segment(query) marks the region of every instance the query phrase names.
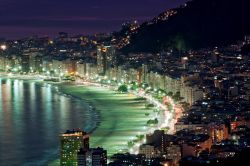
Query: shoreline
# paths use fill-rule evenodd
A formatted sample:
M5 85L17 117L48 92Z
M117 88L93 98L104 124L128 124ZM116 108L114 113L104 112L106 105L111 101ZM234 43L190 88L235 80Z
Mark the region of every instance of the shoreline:
M87 104L89 108L88 109L95 112L93 113L98 115L97 116L101 117L99 110L98 112L94 104L90 101L77 95L70 93L68 93L63 89L68 86L72 86L75 84L73 83L58 83L48 82L44 82L50 84L56 88L57 93L59 93L61 95L66 95L68 97L75 98ZM99 120L96 124L95 128L94 128L90 131L87 132L90 134L99 126L101 122L101 118L99 118Z
M145 116L145 110L148 114L148 112L153 113L153 109L146 109L145 104L149 102L145 100L138 100L138 97L132 94L120 94L105 87L98 87L91 85L86 86L86 85L69 84L67 85L60 85L61 91L65 94L70 95L77 98L85 101L88 95L92 95L89 100L87 100L89 104L94 106L96 110L100 115L100 126L96 127L102 127L102 125L107 125L110 121L110 117L114 120L112 122L114 126L119 123L125 123L124 125L130 125L126 123L131 123L136 122L136 118L127 122L122 121L122 116L123 118L130 117L130 112L132 116L132 114L135 108L134 114L139 114L137 118L141 119L140 123L136 126L141 129L135 132L132 127L126 131L133 130L131 132L135 134L130 134L130 139L126 139L126 141L123 141L123 145L124 149L120 149L115 152L116 153L120 152L125 150L125 151L129 152L129 150L126 146L128 141L132 140L132 137L136 136L140 132L145 132L145 128L147 120L146 119L150 120L150 117ZM118 100L118 104L120 104L120 100L125 100L124 105L117 105L116 103L110 106L106 103L112 101ZM92 133L91 138L96 136L95 129ZM126 110L120 114L118 111L125 108ZM120 119L121 121L117 122L117 124L113 123L116 119ZM72 88L76 90L72 92L67 91ZM82 92L79 92L79 89L82 89ZM96 142L96 146L100 146ZM97 94L102 92L104 94ZM114 128L115 132L116 130L118 128ZM117 131L120 132L122 128ZM113 154L111 151L109 154ZM134 109L133 106L136 106ZM101 98L104 96L105 98ZM151 127L147 127L147 129L149 128ZM112 128L109 129L113 130ZM129 101L129 103L126 102ZM122 127L124 126L119 126ZM145 133L140 133L143 134Z
M29 78L9 77L0 75L2 77L8 79L15 79L31 81L39 81L39 83L50 84L56 88L58 93L72 97L76 98L83 101L91 107L100 116L100 120L92 131L90 131L91 135L90 143L92 147L97 147L99 146L108 149L108 155L110 156L116 153L121 153L135 151L135 149L139 147L139 143L131 149L129 149L127 143L135 139L135 136L140 135L144 135L150 133L159 127L152 127L146 125L147 121L155 117L160 118L158 117L165 118L161 115L150 115L155 113L152 110L156 107L147 110L145 107L146 104L151 102L145 98L142 100L138 100L141 96L136 95L131 93L121 94L109 88L101 86L99 88L95 85L81 85L76 83L72 83L52 82L42 81L33 77L33 79ZM57 161L52 160L48 161L50 165L58 165L58 158ZM119 102L112 105L111 103L113 101ZM125 102L121 104L119 100L124 100ZM123 111L121 115L119 112L120 108ZM145 114L151 114L147 117ZM99 131L104 130L104 133ZM110 102L108 105L106 101ZM109 126L106 129L105 126ZM111 141L107 141L108 138ZM122 117L125 115L127 117ZM131 115L134 117L129 117ZM74 89L72 92L72 88ZM113 106L109 106L110 104ZM109 124L111 121L111 125Z
M95 111L100 115L100 120L99 125L97 125L95 129L91 132L90 145L92 147L101 147L105 148L108 152L108 156L111 156L116 153L124 153L133 151L133 153L138 153L138 149L140 144L145 142L145 139L140 143L131 148L128 148L128 142L135 140L137 135L144 135L151 133L155 130L159 128L159 125L155 126L147 126L146 124L148 120L153 119L153 117L164 119L164 111L161 110L162 115L157 115L154 112L155 106L150 109L145 108L145 104L153 103L145 98L142 101L138 100L142 96L138 96L132 93L133 92L121 94L116 91L105 86L98 86L91 83L87 85L83 84L71 83L67 83L63 84L63 83L57 85L58 89L59 89L60 93L65 94L78 99L82 100L88 104L94 107ZM100 131L103 125L107 125L107 119L106 121L107 115L102 111L107 111L107 106L103 105L103 101L100 102L100 99L96 98L96 93L104 92L105 93L111 94L114 98L118 97L116 95L125 97L127 100L128 96L134 103L138 102L136 107L129 108L134 114L133 110L138 108L138 104L140 105L139 112L141 112L139 119L141 118L140 124L136 122L136 118L130 122L132 123L135 122L137 123L132 124L132 127L126 129L125 133L124 135L123 129L117 130L117 128L114 128L115 131L109 135L103 136L99 136ZM102 138L107 138L113 137L114 141L105 142ZM57 160L56 164L48 164L51 166L59 165ZM115 127L116 123L125 123L120 121L118 122L116 121L113 125ZM150 114L150 116L145 116L146 112ZM118 132L120 134L116 135L113 133ZM134 130L137 124L137 131ZM100 106L105 106L102 110ZM117 118L115 114L111 115ZM90 94L90 99L85 99L89 97ZM116 141L119 145L117 147ZM97 92L94 90L99 89ZM70 93L69 90L73 90ZM115 109L111 111L115 112ZM111 128L113 131L113 127Z

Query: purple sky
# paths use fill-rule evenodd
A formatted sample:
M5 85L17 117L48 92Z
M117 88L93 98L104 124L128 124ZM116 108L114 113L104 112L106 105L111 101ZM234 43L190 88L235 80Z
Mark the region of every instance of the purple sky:
M123 22L129 20L137 20L141 22L144 20L149 20L163 11L170 8L176 7L184 3L187 0L0 0L1 7L0 12L0 37L15 38L26 37L32 35L47 35L54 36L60 31L68 32L71 34L91 34L99 32L110 32L114 30L118 30Z

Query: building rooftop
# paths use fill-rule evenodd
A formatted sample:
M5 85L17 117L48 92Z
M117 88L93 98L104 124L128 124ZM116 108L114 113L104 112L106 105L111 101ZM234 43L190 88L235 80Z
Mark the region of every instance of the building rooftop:
M80 129L74 129L72 130L68 130L64 133L60 136L66 137L73 136L84 136L88 134Z

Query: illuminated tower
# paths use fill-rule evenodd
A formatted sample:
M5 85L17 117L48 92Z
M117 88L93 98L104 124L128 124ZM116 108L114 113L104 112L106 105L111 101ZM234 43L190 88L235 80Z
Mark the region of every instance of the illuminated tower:
M107 70L109 69L116 64L115 48L111 46L98 46L97 49L97 69L98 74L103 75L105 75Z
M67 130L65 133L60 135L61 145L61 155L60 162L61 166L77 166L77 154L81 148L88 149L89 149L89 135L83 131L79 130Z

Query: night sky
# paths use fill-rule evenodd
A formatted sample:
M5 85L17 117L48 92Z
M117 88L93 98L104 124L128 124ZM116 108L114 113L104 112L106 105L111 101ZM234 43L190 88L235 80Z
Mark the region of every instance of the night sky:
M0 37L13 38L19 38L34 35L45 35L54 36L60 31L64 31L73 34L91 34L101 32L110 32L114 30L119 30L123 22L130 20L137 20L140 22L150 19L167 9L179 6L185 2L185 0L0 0L1 7L0 12Z

